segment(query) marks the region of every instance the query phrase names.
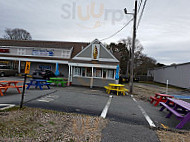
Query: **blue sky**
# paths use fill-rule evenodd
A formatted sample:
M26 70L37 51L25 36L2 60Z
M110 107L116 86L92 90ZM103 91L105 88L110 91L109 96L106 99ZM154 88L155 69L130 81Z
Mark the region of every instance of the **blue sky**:
M5 28L22 28L31 33L33 40L42 40L65 41L76 41L89 42L97 38L101 40L111 35L123 27L130 19L132 15L125 15L122 9L127 8L129 12L133 12L134 0L119 0L115 1L103 0L98 0L94 1L84 0L77 1L77 0L70 1L62 0L0 0L0 37L3 37ZM190 44L190 11L189 7L190 1L186 0L147 0L147 3L142 20L138 29L137 37L140 41L144 48L144 53L156 59L158 62L166 64L189 62ZM117 42L122 39L132 35L132 23L115 36L102 42L108 43L113 42Z

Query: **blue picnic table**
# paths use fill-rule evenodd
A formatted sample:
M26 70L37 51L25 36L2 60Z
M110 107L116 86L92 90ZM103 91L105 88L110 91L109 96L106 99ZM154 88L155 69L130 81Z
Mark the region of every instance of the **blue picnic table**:
M50 89L49 85L51 84L46 82L48 81L47 80L39 79L31 79L29 83L25 83L28 85L27 88L28 90L30 87L31 86L35 86L35 88L38 88L39 86L40 90L44 90L43 89L42 87L45 86L49 87L47 88Z

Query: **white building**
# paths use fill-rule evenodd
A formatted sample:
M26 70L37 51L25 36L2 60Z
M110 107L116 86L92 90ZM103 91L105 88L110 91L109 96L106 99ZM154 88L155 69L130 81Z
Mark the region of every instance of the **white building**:
M148 74L153 76L155 82L164 83L166 83L168 79L170 85L171 85L183 88L190 88L190 62L187 63L179 64L168 66L161 67L150 70Z

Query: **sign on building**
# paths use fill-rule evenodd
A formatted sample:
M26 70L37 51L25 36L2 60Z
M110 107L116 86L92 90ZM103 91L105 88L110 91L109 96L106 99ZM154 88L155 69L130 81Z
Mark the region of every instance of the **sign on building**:
M32 55L39 56L53 56L54 54L54 52L49 50L33 50L32 53Z
M31 62L26 62L25 69L25 74L29 74L30 70L30 66Z
M92 59L94 60L98 60L99 58L99 54L100 44L92 44Z

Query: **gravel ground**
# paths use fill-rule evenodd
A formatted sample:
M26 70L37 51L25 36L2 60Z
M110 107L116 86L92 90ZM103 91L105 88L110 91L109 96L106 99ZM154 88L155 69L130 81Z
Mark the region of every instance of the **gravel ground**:
M19 141L38 141L36 142L45 141L55 141L72 142L74 141L79 142L84 141L93 142L97 142L101 141L101 133L102 129L106 126L107 122L106 120L99 117L95 117L83 115L75 114L69 114L61 112L52 111L48 110L32 108L25 108L21 110L17 109L13 109L9 111L0 112L0 141L6 142Z

